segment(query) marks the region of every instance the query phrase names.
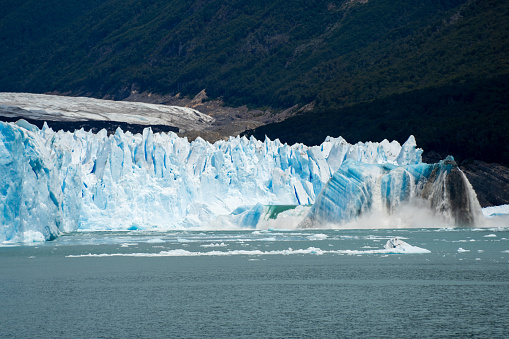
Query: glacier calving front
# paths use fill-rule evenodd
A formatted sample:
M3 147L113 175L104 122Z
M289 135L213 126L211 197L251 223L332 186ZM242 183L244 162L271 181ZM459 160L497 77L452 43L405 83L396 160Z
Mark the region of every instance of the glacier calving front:
M80 130L73 133L60 131L55 132L46 126L41 130L21 120L16 123L0 123L0 241L26 241L26 237L43 237L48 240L63 232L78 230L147 229L167 229L205 226L220 216L228 215L241 206L272 205L307 205L312 204L334 173L346 162L353 161L366 164L391 164L397 167L420 164L422 150L416 148L415 140L412 135L402 147L397 141L390 142L349 144L342 138L328 138L319 146L308 147L301 144L289 145L267 139L263 142L252 138L239 137L211 144L199 138L191 143L173 133L154 134L148 127L142 134L125 133L119 129L112 136L103 131L97 134Z
M379 227L408 227L467 226L465 227L479 226L483 218L481 208L474 191L466 177L459 169L452 156L450 156L436 164L421 163L399 166L388 164L379 165L367 164L348 160L338 169L320 193L304 220L300 223L300 227L322 227L328 223L341 224L344 229L346 223L354 221L354 228L360 228L359 218L368 218L370 229L375 224Z

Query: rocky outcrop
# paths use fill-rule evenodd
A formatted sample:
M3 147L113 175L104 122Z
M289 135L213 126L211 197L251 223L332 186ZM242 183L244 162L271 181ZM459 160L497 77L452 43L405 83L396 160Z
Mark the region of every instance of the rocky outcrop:
M482 161L475 161L471 163L460 167L466 176L476 192L478 200L482 207L503 205L505 204L509 204L509 168L505 166L495 163L486 163Z

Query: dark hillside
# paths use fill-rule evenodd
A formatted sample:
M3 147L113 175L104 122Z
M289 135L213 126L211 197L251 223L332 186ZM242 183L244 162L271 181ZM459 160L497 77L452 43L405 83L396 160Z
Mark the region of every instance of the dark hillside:
M239 0L226 2L217 0L202 1L124 0L47 1L21 0L17 6L5 5L11 12L0 19L0 38L6 48L1 57L0 90L38 92L57 91L101 97L107 96L122 99L134 89L162 94L194 95L205 88L210 97L223 97L227 103L285 108L314 101L321 107L342 106L415 89L466 81L471 78L485 78L509 72L506 58L508 49L508 3L500 0L405 1L401 0L354 1L253 1Z
M210 99L220 98L230 106L244 105L274 112L311 103L314 110L275 126L267 126L251 132L259 136L266 134L286 140L310 143L321 142L326 134L342 135L352 142L359 140L403 139L413 133L423 148L451 154L462 159L509 162L507 79L509 74L509 2L504 0L343 0L337 1L291 0L82 0L10 1L0 0L3 11L0 15L0 91L53 92L123 100L134 92L192 97L204 89Z
M484 159L488 162L497 162L509 165L509 76L503 76L498 78L480 82L471 82L462 85L428 88L391 96L384 99L355 105L339 109L323 109L290 118L279 123L263 126L245 133L263 139L266 135L272 139L277 138L290 144L300 142L310 145L316 145L322 143L326 136L343 136L348 142L367 141L380 141L384 139L405 141L411 133L416 137L417 144L427 152L435 151L443 157L452 153L460 162L476 159Z

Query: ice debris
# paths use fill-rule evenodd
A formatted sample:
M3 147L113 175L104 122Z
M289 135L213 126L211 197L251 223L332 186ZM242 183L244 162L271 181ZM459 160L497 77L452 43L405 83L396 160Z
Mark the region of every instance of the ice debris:
M459 169L453 158L450 156L436 164L414 163L397 166L390 164L369 164L348 160L335 172L317 198L307 217L302 221L301 226L307 228L319 227L328 223L334 223L338 224L354 220L366 214L375 212L382 217L412 209L429 211L430 215L439 217L446 224L456 226L464 226L471 227L479 224L483 218L482 211L474 190L463 173Z

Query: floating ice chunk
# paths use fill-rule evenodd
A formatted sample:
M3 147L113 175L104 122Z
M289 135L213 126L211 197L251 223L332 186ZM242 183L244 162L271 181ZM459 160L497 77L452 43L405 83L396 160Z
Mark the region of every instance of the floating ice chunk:
M120 247L123 247L136 246L139 244L137 243L122 243Z
M396 237L388 240L386 244L384 245L385 253L431 253L431 251L419 247L413 246L401 240L401 238Z
M116 257L120 256L131 257L176 257L199 256L236 256L240 255L247 256L274 255L308 254L321 255L329 252L314 247L310 247L306 249L299 249L295 250L291 248L284 250L260 251L262 250L241 250L219 251L198 252L194 252L181 249L177 249L166 251L162 251L158 253L111 253L93 254L91 253L83 255L69 255L68 258L91 257Z
M162 239L158 238L153 238L148 240L147 239L146 243L164 243L166 242Z
M311 235L307 237L310 240L324 240L328 238L329 237L325 234L313 234L315 235Z
M346 255L385 254L423 254L430 253L429 250L410 245L400 240L391 239L388 248L367 250L325 250L315 247L310 247L303 249L296 249L290 248L283 250L274 250L264 251L256 249L252 250L229 250L223 251L215 250L203 252L197 252L180 249L167 250L156 253L111 253L76 255L72 255L66 256L71 258L88 257L114 257L118 256L135 257L172 257L183 256L187 257L192 256L253 256L276 255L292 255L296 254L305 255L320 255L331 254ZM217 244L213 243L207 245L201 245L201 247L227 247L224 243Z
M43 242L46 240L43 234L39 232L30 230L23 233L23 242L27 244L34 243Z
M200 247L208 248L215 247L227 247L228 245L223 242L219 243L212 243L208 244L200 245Z
M391 249L406 245L408 244L396 237L388 240L386 244L384 246L385 249Z

